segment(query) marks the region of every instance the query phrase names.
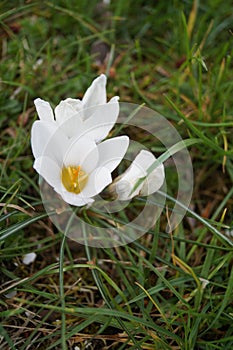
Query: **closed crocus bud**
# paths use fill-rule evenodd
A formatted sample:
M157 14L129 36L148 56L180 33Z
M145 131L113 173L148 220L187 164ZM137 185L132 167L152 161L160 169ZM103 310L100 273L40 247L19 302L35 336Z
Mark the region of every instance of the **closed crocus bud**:
M136 196L146 196L154 193L159 190L163 183L165 177L163 164L160 164L153 170L148 174L148 170L156 160L156 159L152 153L148 151L142 150L136 157L128 169L122 175L117 178L111 186L111 192L117 195L117 199L122 201L131 199Z

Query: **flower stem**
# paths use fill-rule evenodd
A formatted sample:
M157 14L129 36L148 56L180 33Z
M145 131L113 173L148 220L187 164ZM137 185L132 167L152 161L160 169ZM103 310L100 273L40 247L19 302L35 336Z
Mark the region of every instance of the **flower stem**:
M66 240L66 235L64 235L62 240L60 250L59 269L59 284L60 298L62 310L61 319L61 340L62 350L67 350L66 337L66 323L65 304L64 284L64 275L63 271L64 259L64 252Z

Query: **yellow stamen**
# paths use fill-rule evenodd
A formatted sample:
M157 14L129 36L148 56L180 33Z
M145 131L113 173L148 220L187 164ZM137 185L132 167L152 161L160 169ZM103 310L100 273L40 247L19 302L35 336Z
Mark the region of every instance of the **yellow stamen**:
M62 168L61 177L62 182L67 191L72 192L78 194L83 190L86 185L88 178L88 174L87 176L86 172L81 169L81 166L67 166L69 167L64 167Z

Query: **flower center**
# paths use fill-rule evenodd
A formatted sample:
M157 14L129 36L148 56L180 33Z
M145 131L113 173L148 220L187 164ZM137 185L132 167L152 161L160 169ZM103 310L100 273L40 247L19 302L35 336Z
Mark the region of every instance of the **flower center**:
M62 168L61 179L64 186L68 192L72 192L76 194L79 194L84 188L85 187L88 180L88 176L86 172L81 169L81 166L67 166L69 167L64 167Z

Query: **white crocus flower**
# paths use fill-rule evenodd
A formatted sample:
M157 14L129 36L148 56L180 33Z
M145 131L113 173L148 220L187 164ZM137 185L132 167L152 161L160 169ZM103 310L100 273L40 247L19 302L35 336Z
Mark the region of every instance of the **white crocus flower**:
M111 172L116 168L122 159L128 147L129 141L128 136L122 136L109 139L98 144L96 144L92 138L85 135L80 135L76 138L68 139L61 128L57 128L50 122L35 122L32 129L32 137L31 139L32 149L35 159L34 168L55 191L60 194L64 201L72 205L81 206L94 202L93 197L98 194L108 185L112 182Z
M77 136L77 132L81 133L85 130L94 130L93 135L88 136L92 138L95 137L95 141L99 142L105 138L116 122L119 112L118 96L113 97L107 104L106 87L106 76L102 74L94 80L84 95L82 100L69 98L62 101L56 106L54 112L53 111L49 103L39 98L34 101L40 121L47 122L55 122L57 126L62 127L64 132L69 138ZM101 130L99 127L101 124ZM97 129L100 131L97 133Z
M128 200L138 195L142 196L146 196L156 192L162 186L165 177L164 172L164 167L162 163L157 167L148 175L147 172L150 167L156 160L156 159L152 153L148 151L142 150L136 157L128 169L120 176L115 180L110 189L117 194L119 200ZM140 179L142 180L138 187L134 188Z

